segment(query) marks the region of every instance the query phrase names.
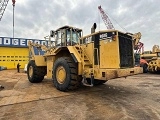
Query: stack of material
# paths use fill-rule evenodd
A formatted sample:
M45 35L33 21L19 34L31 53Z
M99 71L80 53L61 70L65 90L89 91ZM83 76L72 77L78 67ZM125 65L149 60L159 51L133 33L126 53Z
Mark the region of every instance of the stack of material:
M0 66L0 72L2 70L6 70L7 68L8 67Z

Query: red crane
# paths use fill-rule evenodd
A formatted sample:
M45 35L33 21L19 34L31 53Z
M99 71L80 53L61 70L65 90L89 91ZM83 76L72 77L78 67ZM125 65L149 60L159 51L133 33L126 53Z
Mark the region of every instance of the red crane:
M7 6L9 0L1 0L0 3L0 22L2 18L5 10Z
M140 53L140 54L144 52L144 44L142 42L138 42L138 43L135 47L136 53Z
M15 2L17 1L13 0L12 0L13 6L15 6Z
M101 14L101 16L108 30L109 29L115 29L109 18L104 11L101 6L98 6L98 8Z

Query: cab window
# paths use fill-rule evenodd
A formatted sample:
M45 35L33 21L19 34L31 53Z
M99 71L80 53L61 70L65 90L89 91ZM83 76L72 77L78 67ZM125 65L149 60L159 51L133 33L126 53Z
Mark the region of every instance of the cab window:
M60 44L61 42L61 31L58 31L56 37L56 44Z
M71 42L70 35L71 37L70 33L71 34L70 30L67 30L67 42Z
M64 46L73 45L77 44L79 39L81 36L81 31L77 31L72 29L62 29L58 31L57 31L55 35L55 37L56 43L55 41L56 45L57 46Z
M72 34L73 36L73 42L78 43L78 38L77 34L78 36L77 32L74 31Z

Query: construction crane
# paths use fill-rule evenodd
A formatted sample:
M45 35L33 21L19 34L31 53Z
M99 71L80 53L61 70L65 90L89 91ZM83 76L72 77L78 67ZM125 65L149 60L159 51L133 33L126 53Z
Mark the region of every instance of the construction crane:
M5 10L7 6L9 0L0 0L0 22L2 18Z
M2 18L2 17L7 6L9 0L0 0L0 22ZM0 89L4 89L5 88L1 85L0 84Z
M144 45L141 41L140 43L141 35L141 33L139 32L135 34L129 33L126 34L130 34L132 36L133 42L135 53L134 54L135 62L135 66L139 66L143 68L143 73L147 73L148 69L147 71L148 63L142 56L141 58L141 55L144 51Z
M109 18L104 11L101 6L98 6L99 11L101 14L101 16L108 30L109 29L115 29Z
M142 46L145 45L141 42L139 42L139 41L141 37L141 33L135 34L134 35L130 33L129 34L133 37L134 41L134 49L136 52L137 53L142 53L144 51L144 47ZM115 29L112 23L107 15L104 11L101 6L98 6L98 8L101 14L101 16L108 30L109 29Z
M133 42L134 46L135 53L142 54L140 53L144 52L144 45L141 41L140 43L141 36L142 36L140 32L136 33L138 34L126 33L129 34L133 37L134 43Z
M135 47L136 53L140 53L140 54L144 52L144 43L140 42L138 42L138 43Z

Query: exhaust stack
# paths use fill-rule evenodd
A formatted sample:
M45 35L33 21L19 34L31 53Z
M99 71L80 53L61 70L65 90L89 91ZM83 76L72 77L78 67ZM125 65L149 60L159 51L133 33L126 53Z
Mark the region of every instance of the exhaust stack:
M96 32L95 31L95 30L97 26L96 23L94 23L91 29L91 34Z

